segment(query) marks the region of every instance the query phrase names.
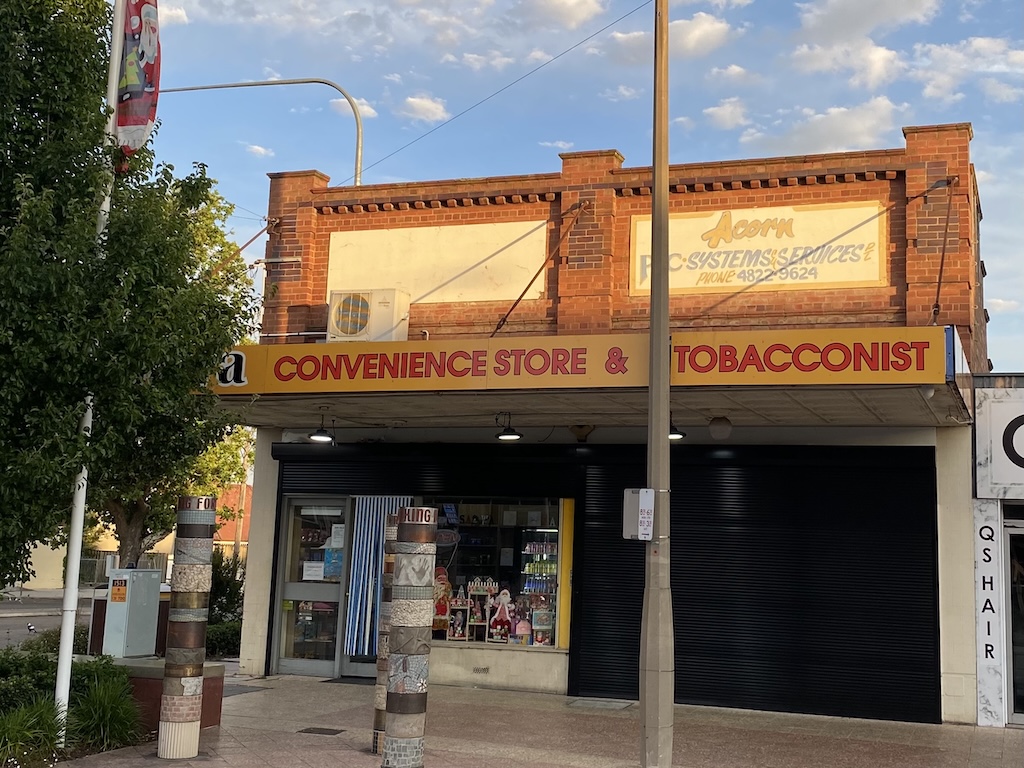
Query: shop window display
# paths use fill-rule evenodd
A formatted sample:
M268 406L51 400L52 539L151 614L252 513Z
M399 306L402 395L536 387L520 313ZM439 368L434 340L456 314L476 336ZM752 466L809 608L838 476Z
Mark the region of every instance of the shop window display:
M441 511L434 588L434 638L454 642L533 646L555 646L556 626L560 546L559 533L559 505L556 499L524 500L490 500L435 498L422 502Z

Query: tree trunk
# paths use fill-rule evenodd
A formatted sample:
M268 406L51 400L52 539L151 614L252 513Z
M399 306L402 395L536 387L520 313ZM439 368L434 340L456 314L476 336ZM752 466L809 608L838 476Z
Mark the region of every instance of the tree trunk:
M115 535L118 541L118 551L121 567L137 566L141 557L144 553L145 522L146 518L144 511L139 509L140 501L129 506L116 502L109 504L109 510L114 523Z

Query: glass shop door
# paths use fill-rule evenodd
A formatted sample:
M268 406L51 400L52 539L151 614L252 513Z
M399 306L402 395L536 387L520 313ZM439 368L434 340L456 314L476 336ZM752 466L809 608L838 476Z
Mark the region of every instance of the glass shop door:
M350 506L348 498L314 499L287 499L282 531L279 584L275 640L277 673L330 677L338 677L340 653L343 643L345 600L347 534L350 516Z

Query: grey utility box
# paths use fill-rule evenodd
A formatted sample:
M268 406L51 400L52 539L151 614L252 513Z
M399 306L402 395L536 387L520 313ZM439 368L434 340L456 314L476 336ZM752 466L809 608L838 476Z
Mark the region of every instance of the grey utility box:
M155 654L161 581L161 570L139 569L115 569L110 571L103 639L102 653L117 658L151 656Z

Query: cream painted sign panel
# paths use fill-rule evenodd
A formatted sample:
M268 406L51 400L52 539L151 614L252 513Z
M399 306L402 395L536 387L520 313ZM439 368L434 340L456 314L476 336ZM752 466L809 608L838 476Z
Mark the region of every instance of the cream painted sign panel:
M886 210L876 202L843 204L764 207L671 215L669 225L669 285L671 293L686 293L766 291L880 286L886 284ZM647 215L632 218L631 249L631 294L650 293L651 218Z
M976 445L977 481L976 496L980 498L1024 500L1024 389L1002 388L980 388L975 390L976 418L975 433Z
M544 276L533 279L547 254L547 221L535 221L406 228L331 233L325 303L333 290L396 288L409 292L412 303L440 303L474 301L515 300L528 285L527 299L542 298L544 290Z

